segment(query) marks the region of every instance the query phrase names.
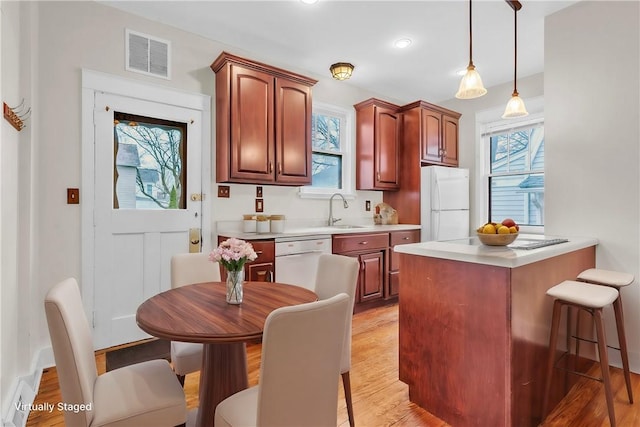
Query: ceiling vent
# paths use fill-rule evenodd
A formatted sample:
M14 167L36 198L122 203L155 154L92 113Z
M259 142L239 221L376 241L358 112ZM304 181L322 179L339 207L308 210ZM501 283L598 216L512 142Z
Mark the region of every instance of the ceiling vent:
M144 34L126 29L126 70L163 78L170 79L170 62L171 54L169 41L164 40Z

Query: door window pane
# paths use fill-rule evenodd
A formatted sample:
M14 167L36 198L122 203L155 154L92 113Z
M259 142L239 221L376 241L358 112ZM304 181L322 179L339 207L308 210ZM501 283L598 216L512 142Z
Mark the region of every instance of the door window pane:
M182 123L119 112L114 112L114 192L113 203L114 209L186 209L185 191L186 187L186 123Z

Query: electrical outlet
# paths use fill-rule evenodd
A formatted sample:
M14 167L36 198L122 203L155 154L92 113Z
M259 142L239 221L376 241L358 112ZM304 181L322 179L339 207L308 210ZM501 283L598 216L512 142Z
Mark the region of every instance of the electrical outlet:
M371 211L371 202L368 200L366 200L365 203L365 210L367 211Z
M255 211L259 213L263 212L264 210L264 204L263 199L259 198L258 197L255 201Z
M230 187L226 185L219 185L218 188L218 197L221 198L229 198L230 196Z

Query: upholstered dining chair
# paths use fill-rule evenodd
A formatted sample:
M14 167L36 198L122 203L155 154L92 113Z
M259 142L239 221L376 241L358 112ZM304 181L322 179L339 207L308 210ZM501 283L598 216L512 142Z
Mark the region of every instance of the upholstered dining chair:
M259 385L238 392L224 400L216 407L214 425L218 427L233 426L293 426L302 427L337 426L337 409L338 387L344 331L349 313L349 297L345 294L339 294L329 299L276 309L266 319L263 337Z
M341 255L329 254L322 254L319 259L314 290L320 300L326 299L340 293L346 293L349 297L351 314L353 311L354 303L359 270L359 263L356 258ZM349 421L351 427L355 426L352 401L350 379L351 357L352 322L352 314L347 318L347 328L345 329L344 342L341 364L341 373Z
M190 284L207 282L220 281L221 277L218 263L209 260L208 254L202 253L183 253L174 255L171 259L171 286L174 288ZM181 384L184 386L185 376L190 373L199 371L201 369L203 348L202 344L172 341L171 344L171 359L174 371L178 377Z
M97 371L90 327L85 315L79 289L75 279L69 278L52 287L46 295L44 304L62 398L65 404L86 405L87 410L73 411L63 411L66 426L82 427L113 426L123 427L132 426L169 426L184 425L187 416L185 395L167 360L154 360L131 365L98 375Z

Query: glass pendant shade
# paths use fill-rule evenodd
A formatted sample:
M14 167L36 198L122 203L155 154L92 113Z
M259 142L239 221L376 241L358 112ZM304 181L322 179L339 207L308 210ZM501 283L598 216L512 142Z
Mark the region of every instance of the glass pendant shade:
M504 113L501 117L505 119L510 118L523 117L529 114L526 109L524 102L519 96L518 92L514 92L511 98L508 102Z
M488 92L484 87L481 78L474 65L470 64L467 69L466 73L461 80L460 85L455 97L459 99L473 99L482 96Z
M346 80L350 78L352 74L354 67L351 63L346 63L340 62L342 63L335 63L330 66L330 70L333 77L338 80Z

